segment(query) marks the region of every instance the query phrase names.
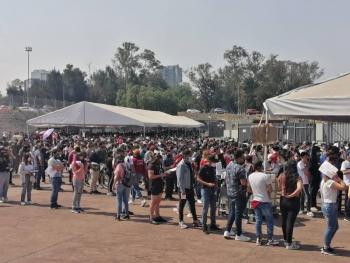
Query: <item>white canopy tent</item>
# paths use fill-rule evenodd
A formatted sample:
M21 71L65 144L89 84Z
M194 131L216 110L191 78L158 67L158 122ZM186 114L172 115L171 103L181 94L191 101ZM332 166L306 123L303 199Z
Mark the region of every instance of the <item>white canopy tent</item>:
M203 124L187 117L170 115L159 111L152 111L129 108L89 102L83 101L53 112L28 120L27 125L38 127L62 127L66 126L87 127L123 127L127 126L154 127L185 128L198 128L204 125Z
M314 84L309 85L298 88L278 96L269 99L264 102L264 106L267 114L270 117L289 117L327 121L340 122L350 122L350 73L347 73L338 77Z

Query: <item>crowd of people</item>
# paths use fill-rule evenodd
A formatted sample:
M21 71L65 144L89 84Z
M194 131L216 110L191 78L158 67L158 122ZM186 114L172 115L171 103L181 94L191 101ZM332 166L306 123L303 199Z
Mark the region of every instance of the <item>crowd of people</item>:
M318 212L322 212L325 219L325 228L321 253L329 255L335 255L331 242L338 228L338 216L344 216L345 221L350 221L350 205L348 188L350 183L350 149L347 143L331 145L304 142L300 145L285 143L278 143L268 146L266 159L263 146L247 143L239 144L233 141L216 140L211 138L158 136L149 137L101 135L97 136L61 135L44 140L37 132L30 137L18 138L12 141L3 140L0 145L0 203L7 202L9 185L13 184L13 174L19 174L22 188L20 199L21 205L32 205L32 189L40 190L42 182L51 181L50 209L60 209L59 199L64 171L68 172L68 179L73 188L72 213L82 214L81 200L85 190L90 194L102 194L98 186L106 186L107 195L116 197L116 220L128 220L133 214L128 207L139 199L141 208L149 204L149 223L156 225L168 222L161 214L161 205L163 194L166 200L178 200L175 210L178 214L178 222L181 230L189 227L184 221L184 210L187 204L194 228L199 228L206 234L215 231L221 231L216 221L217 213L226 197L226 207L227 223L223 232L224 238L247 242L252 239L243 234L242 221L253 215L255 223L256 245L278 246L279 241L274 238L274 209L271 196L274 191L279 193L279 210L281 215L284 245L289 250L299 249L300 245L293 241L293 230L297 216L304 213L311 218ZM331 176L320 173L319 166L326 161L335 166L338 171ZM262 226L264 220L267 227L267 240L263 241ZM196 202L202 206L200 218L196 210Z

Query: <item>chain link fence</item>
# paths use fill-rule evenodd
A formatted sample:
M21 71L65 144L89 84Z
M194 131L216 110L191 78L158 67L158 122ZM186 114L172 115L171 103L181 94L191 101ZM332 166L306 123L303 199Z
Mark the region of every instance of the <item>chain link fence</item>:
M39 97L35 97L17 96L6 96L8 97L4 97L0 98L0 105L6 105L15 108L23 106L27 106L38 109L45 108L59 109L73 104L76 102L68 101L62 101L54 99L43 98Z

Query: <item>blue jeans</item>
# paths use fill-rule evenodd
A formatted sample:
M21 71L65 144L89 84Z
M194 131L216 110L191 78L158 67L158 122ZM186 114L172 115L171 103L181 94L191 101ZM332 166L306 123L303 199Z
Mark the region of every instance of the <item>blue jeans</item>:
M124 208L125 214L128 215L129 215L128 205L128 201L130 193L130 187L127 187L122 184L118 184L116 190L117 211L117 215L120 216L122 213L123 208Z
M201 191L202 188L200 184L198 184L195 186L195 190L197 198L197 199L202 200L202 196Z
M51 180L52 185L51 200L51 208L53 208L57 206L58 192L59 192L61 187L62 179L61 177L53 177Z
M338 213L338 207L337 203L323 203L322 207L322 211L324 216L326 220L326 225L324 233L324 244L326 248L330 248L331 242L335 234L339 227L338 225L338 221L337 217Z
M36 188L40 188L40 181L43 177L43 175L44 171L42 166L39 166L37 167L38 171L35 176L35 182L34 187Z
M273 226L274 222L272 210L272 204L269 202L260 202L256 209L254 209L256 217L256 226L255 224L256 231L256 236L261 238L262 234L262 226L263 218L264 216L266 221L267 227L267 235L269 240L273 238Z
M140 189L139 183L141 179L142 177L143 179L143 174L137 173L135 175L134 182L131 188L131 194L133 201L136 198L141 198L142 196L141 187Z
M232 226L234 221L235 222L237 235L240 236L242 232L242 219L243 213L245 206L245 198L243 197L238 197L240 198L231 199L230 197L229 202L230 211L229 213L226 227L226 231L231 231Z
M209 208L210 205L210 211L211 225L216 225L216 192L215 188L202 188L201 190L201 194L203 201L202 220L203 227L204 226L206 226L207 222L207 216Z

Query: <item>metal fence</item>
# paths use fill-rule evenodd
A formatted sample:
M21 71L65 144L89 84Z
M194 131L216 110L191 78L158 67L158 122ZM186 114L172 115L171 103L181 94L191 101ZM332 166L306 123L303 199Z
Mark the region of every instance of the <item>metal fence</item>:
M305 141L310 142L319 140L320 141L328 143L341 142L350 142L350 123L318 123L302 122L298 123L290 122L285 125L280 123L271 125L277 128L277 136L276 140L281 141L287 141L295 143L301 143ZM238 141L243 142L251 139L251 127L255 124L239 124L238 133ZM319 130L315 127L320 125L321 129Z
M310 141L315 141L316 137L316 131L315 124L311 123L303 123L288 123L284 125L280 123L276 124L271 124L277 128L277 136L276 141L289 141L295 143L301 143L305 141L312 142ZM241 142L247 141L251 139L251 127L255 124L239 124L238 133L238 141Z
M36 97L28 97L28 101L26 96L9 96L1 98L0 99L0 105L4 104L13 107L17 107L24 106L28 102L29 106L30 106L34 108L41 108L46 105L51 107L55 109L59 109L73 104L76 102L68 101L64 101L53 99L44 98Z
M349 142L350 140L350 123L324 123L323 126L323 141L328 143L337 142L342 142L346 141Z

